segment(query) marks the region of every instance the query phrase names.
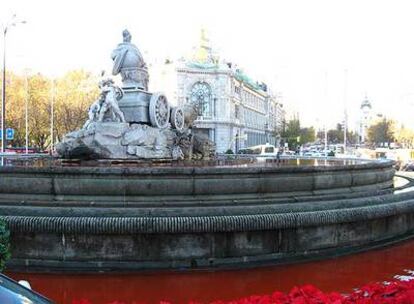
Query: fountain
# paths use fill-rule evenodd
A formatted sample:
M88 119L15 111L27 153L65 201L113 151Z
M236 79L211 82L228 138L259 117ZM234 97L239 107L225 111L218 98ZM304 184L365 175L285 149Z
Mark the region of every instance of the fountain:
M395 172L392 161L342 160L287 160L284 165L271 160L259 163L253 160L227 162L216 160L200 162L188 160L197 153L206 159L215 151L212 142L191 136L191 128L197 106L190 104L183 109L171 107L164 94L147 92L148 72L139 50L130 42L131 35L125 30L124 41L113 51L114 66L113 73L122 75L122 87L117 87L111 79L103 79L100 84L101 94L89 109L89 118L81 130L67 134L57 147L60 159L21 165L18 160L11 161L9 166L0 167L0 215L8 224L11 230L12 258L7 265L11 271L133 271L147 269L190 269L224 267L235 268L300 261L350 253L388 244L412 236L414 231L414 192L395 193L393 182ZM81 159L74 163L61 159Z

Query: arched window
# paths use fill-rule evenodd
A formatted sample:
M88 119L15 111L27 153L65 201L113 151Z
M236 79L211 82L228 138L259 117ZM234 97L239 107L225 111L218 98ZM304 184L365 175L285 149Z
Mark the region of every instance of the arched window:
M212 98L211 89L209 85L207 83L203 82L198 82L193 85L193 86L191 90L191 102L197 104L199 109L199 113L198 114L199 116L208 117L212 117Z

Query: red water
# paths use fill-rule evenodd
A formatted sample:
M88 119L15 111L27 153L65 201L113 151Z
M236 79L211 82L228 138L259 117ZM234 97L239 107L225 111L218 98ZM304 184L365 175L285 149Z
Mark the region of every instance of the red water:
M27 279L31 284L33 289L43 294L58 303L67 303L72 304L73 300L87 299L94 304L106 304L117 301L127 304L138 303L157 303L161 300L168 300L174 303L186 303L190 300L206 302L218 299L229 300L255 294L268 294L275 290L288 291L295 285L312 284L324 291L337 291L346 293L359 286L372 282L391 280L394 275L404 274L404 269L414 269L414 239L389 248L332 259L315 262L233 271L191 272L168 272L124 274L67 275L59 274L30 274L8 273L14 279Z

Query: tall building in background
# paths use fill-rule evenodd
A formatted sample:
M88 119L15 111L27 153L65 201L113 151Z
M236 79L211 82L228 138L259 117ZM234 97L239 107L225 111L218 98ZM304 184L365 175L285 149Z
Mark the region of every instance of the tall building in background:
M181 106L189 102L199 104L199 110L198 117L195 123L196 128L194 131L207 137L216 142L217 152L224 152L230 149L235 152L242 148L267 143L278 145L280 140L280 136L285 118L285 111L281 102L278 97L271 93L266 84L254 81L232 63L220 61L218 56L214 53L204 31L202 31L199 44L191 58L181 60L176 66L177 91L176 92L177 104Z
M368 129L370 126L372 122L373 117L372 114L372 106L370 102L366 96L365 98L362 102L360 108L360 113L359 134L359 141L362 145L363 144L365 143L368 135Z

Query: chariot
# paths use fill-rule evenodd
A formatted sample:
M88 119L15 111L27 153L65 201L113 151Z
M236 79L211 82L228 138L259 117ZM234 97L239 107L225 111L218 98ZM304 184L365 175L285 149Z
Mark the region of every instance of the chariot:
M123 95L118 102L119 107L124 114L126 122L133 123L147 124L157 128L167 128L170 124L174 129L181 130L184 128L184 114L182 109L178 107L171 107L165 95L161 92L153 93L136 88L123 88Z

